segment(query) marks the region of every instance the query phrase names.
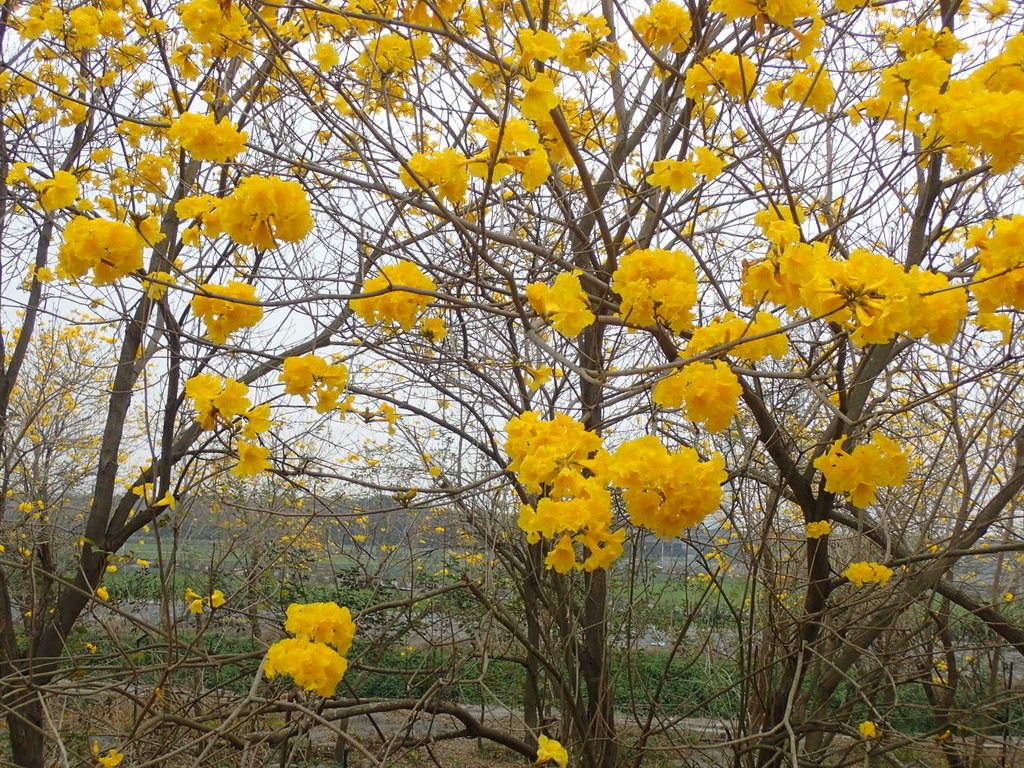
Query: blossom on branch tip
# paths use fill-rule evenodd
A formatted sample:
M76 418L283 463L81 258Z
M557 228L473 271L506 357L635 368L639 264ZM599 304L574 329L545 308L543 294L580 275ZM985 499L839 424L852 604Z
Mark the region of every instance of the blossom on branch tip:
M532 308L541 316L549 320L558 332L569 339L575 337L596 320L595 316L590 309L588 298L581 285L578 270L570 273L562 273L557 276L551 286L541 283L531 283L526 288L526 294Z
M380 295L362 296L350 300L349 306L366 324L381 323L398 325L404 331L411 330L424 310L434 301L434 297L424 292L436 291L437 285L414 262L402 260L395 264L382 267L378 276L365 281L362 294L380 293ZM401 288L415 289L416 293Z
M568 754L566 749L556 740L542 734L538 736L538 746L537 757L534 764L538 766L542 766L551 763L555 763L561 768L567 768L568 764Z
M859 588L871 583L886 585L894 574L893 570L882 564L875 562L857 562L849 565L843 574L853 585Z

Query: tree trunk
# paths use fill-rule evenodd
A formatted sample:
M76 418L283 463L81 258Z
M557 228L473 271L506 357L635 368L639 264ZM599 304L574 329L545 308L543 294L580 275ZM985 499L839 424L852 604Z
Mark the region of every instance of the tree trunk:
M592 744L595 757L594 768L614 768L617 758L617 751L614 712L614 692L611 686L608 666L606 609L607 603L607 572L601 568L588 574L584 615L582 667L588 695L588 720L589 726L588 741Z
M10 736L13 761L20 768L44 768L44 733L42 725L42 709L37 699L33 698L26 702L4 704L8 729ZM24 689L7 689L5 698L22 697L26 693Z

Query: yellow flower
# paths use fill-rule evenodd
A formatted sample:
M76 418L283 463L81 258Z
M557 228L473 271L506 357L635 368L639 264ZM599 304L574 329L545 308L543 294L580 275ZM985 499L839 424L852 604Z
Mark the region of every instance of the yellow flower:
M652 400L664 409L682 407L688 419L704 424L709 431L717 432L726 428L736 413L742 389L738 379L724 362L719 360L712 363L699 362L691 363L673 374L658 381L652 392Z
M696 183L696 177L694 165L688 162L671 159L656 160L652 166L652 172L646 177L646 181L653 186L669 188L671 192L676 193L693 188Z
M236 446L238 457L238 463L231 468L231 473L238 477L249 477L257 475L271 466L269 458L269 448L249 443L243 440L238 440Z
M531 63L534 59L544 61L558 56L561 50L561 41L553 34L545 30L534 31L530 29L519 29L516 34L518 47L522 50L521 59L524 63Z
M626 508L633 523L650 529L660 538L678 537L685 528L694 526L718 508L722 492L721 487L727 478L722 457L715 453L708 462L701 462L695 450L685 446L672 453L652 434L621 444L609 465L609 473L614 483L622 488Z
M811 522L806 525L806 538L811 539L818 538L831 534L831 525L829 521L823 521Z
M455 205L464 202L469 180L469 159L454 149L446 149L441 151L414 154L400 172L400 178L406 186L412 188L430 189L436 187L440 197Z
M95 592L95 596L100 600L105 602L109 600L110 597L109 592L106 587L101 586L96 588Z
M313 59L321 71L326 72L330 70L340 62L339 56L334 46L329 43L321 43L316 46Z
M563 534L554 548L552 548L545 558L545 564L547 568L554 569L557 573L564 574L570 572L573 568L577 566L575 551L573 545L572 538L567 534Z
M879 737L879 729L876 723L867 719L859 724L858 729L862 736L867 739L874 739Z
M668 251L660 249L645 249L631 252L622 258L613 276L613 288L621 295L620 316L633 325L646 326L661 322L678 335L693 327L692 309L697 299L697 286L695 266L691 257L682 251Z
M414 262L400 261L396 264L383 267L380 275L364 282L363 294L381 292L381 295L356 298L350 301L350 307L367 324L380 322L399 325L405 331L411 330L424 309L435 300L433 296L401 290L401 286L425 292L436 291L436 285Z
M6 184L11 185L19 183L31 184L31 180L28 171L32 168L32 164L28 162L16 162L11 165L11 169L6 178Z
M48 211L73 205L80 192L78 180L72 173L62 170L58 170L52 179L41 181L36 186L40 193L40 201L44 209Z
M191 304L193 313L204 321L207 327L207 336L216 344L224 343L231 334L238 330L256 325L263 318L263 309L259 304L255 289L252 285L231 280L227 285L205 284L199 286L199 292L193 298Z
M730 312L695 330L685 349L686 356L693 356L718 347L728 346L727 353L737 358L752 361L758 361L769 355L778 359L785 356L789 350L788 340L784 333L779 332L780 322L776 315L766 312L758 312L754 319L739 317ZM743 338L762 335L766 337L742 343Z
M92 750L93 756L98 763L105 768L115 768L120 765L124 758L123 754L117 749L113 748L106 750L102 753L100 752L99 743L95 741L92 744Z
M684 91L687 96L699 102L712 92L719 90L740 101L746 101L753 92L758 72L752 61L745 55L736 55L719 50L693 66L687 71Z
M178 6L180 18L191 39L204 45L212 56L249 56L251 30L242 11L234 4L224 5L217 0L191 0Z
M554 82L548 73L539 73L532 81L522 80L524 94L520 104L520 113L527 119L542 123L550 121L550 112L560 105L560 100L554 89Z
M301 604L294 603L288 606L285 630L297 637L313 642L331 645L342 655L346 654L350 648L356 632L356 627L352 619L349 609L332 602Z
M218 589L212 592L210 596L210 606L215 609L222 607L225 602L223 591Z
M218 422L227 423L249 411L250 403L248 396L248 385L233 379L225 379L213 374L200 374L189 379L185 386L185 395L192 401L197 411L197 421L204 430L213 429Z
M337 400L348 381L348 368L342 364L332 364L312 353L301 357L295 356L285 358L279 379L285 384L285 393L299 395L307 402L310 395L315 391L317 398L317 412L324 413L337 406Z
M143 241L139 234L132 226L119 222L77 216L68 223L64 231L62 244L58 252L58 276L67 279L76 280L92 270L94 284L98 286L109 285L121 278L143 267Z
M554 420L540 420L535 412L528 411L510 420L505 430L507 437L504 450L510 457L509 470L514 472L528 493L541 493L544 485L553 486L552 494L569 494L577 477L600 470L600 465L607 461L607 453L603 450L600 436L586 430L583 424L562 413L556 414Z
M561 768L565 768L568 764L568 754L566 749L556 740L549 738L542 734L538 738L538 749L537 758L534 764L539 766L551 762L555 762Z
M853 504L861 508L875 503L878 486L900 486L905 481L909 470L908 458L896 443L880 433L876 433L870 443L857 445L849 454L842 449L845 437L839 439L831 447L828 452L815 460L814 465L826 478L825 490L831 493L846 493Z
M673 53L682 53L688 48L691 39L692 25L690 15L686 9L670 0L658 0L647 12L636 19L635 27L644 43L656 50L668 46Z
M564 336L571 338L576 336L585 328L594 322L595 316L590 309L589 302L580 282L578 270L571 273L560 273L550 287L543 283L532 283L526 287L527 297L532 307L540 315L550 320L555 329Z
M332 697L348 666L347 660L331 647L302 638L288 638L272 644L268 650L264 670L267 677L272 678L279 674L289 675L301 687L325 697Z
M143 283L148 297L155 300L161 300L166 294L167 290L170 285L176 285L176 281L173 275L166 272L158 271L146 275L143 279ZM145 221L153 220L150 218Z
M231 194L215 202L213 208L203 219L208 236L215 237L223 231L237 243L265 250L276 248L279 241L296 242L303 240L313 227L310 203L301 184L295 181L286 181L276 177L250 176L243 178Z
M448 336L448 331L444 319L440 317L430 317L423 320L420 326L420 332L427 341L433 343L437 343L444 340Z
M176 499L170 491L167 491L163 497L153 505L157 507L166 506L173 511L176 509Z
M188 610L193 614L198 615L203 613L204 609L204 604L202 598L197 597L189 602Z
M874 562L854 562L842 574L859 589L869 583L877 583L884 586L894 574L893 570L884 565Z
M191 154L194 159L218 162L226 162L245 150L248 134L237 130L228 119L217 122L213 114L200 115L192 113L184 113L171 123L167 133L169 138Z

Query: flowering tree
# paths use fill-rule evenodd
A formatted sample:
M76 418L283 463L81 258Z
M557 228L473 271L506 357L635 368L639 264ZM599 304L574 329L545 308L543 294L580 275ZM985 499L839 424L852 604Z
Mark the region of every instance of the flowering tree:
M8 436L27 363L43 344L42 318L109 325L117 352L104 362L95 470L80 483L90 506L72 528L72 555L52 564L36 540L0 560L0 693L18 766L43 766L48 742L64 747L44 701L82 661L70 638L84 611L111 596L102 583L111 558L141 529L171 518L218 473L359 484L393 496L397 507L446 505L482 558L483 574L408 595L406 605L448 590L466 590L526 670L521 733L498 732L450 702L333 700L353 647L351 618L329 607L295 608L261 671L287 675L326 701L296 710L327 724L373 707L450 713L464 726L453 735L486 737L533 758L611 768L674 729L651 699L620 733L612 680L617 577L633 586L653 539L674 540L706 518L730 524L752 592L733 609L744 654L736 752L751 764L862 758L837 736L855 736L880 751L908 739L887 723L898 693L942 657L947 671L928 687L932 731L955 762L947 732L964 702L952 677L962 661L950 641L951 604L980 623L988 643L1024 650L1024 631L993 597L955 582L956 566L967 557L1021 549L1013 505L1024 482L1017 315L1024 305L1019 165L1024 156L1024 36L1008 3L723 0L578 6L553 0L463 2L357 0L347 3L6 2L0 27L3 140L0 150L4 370L0 385L3 466L17 449ZM216 728L184 717L145 721L192 728L204 759L220 737L239 750L295 732L244 734L260 727L241 704ZM51 586L24 617L11 593L15 573L36 575ZM19 530L22 499L0 499L5 536ZM294 437L311 428L341 452L306 451ZM560 711L557 738L540 733L551 704ZM214 593L190 595L189 607L222 609Z

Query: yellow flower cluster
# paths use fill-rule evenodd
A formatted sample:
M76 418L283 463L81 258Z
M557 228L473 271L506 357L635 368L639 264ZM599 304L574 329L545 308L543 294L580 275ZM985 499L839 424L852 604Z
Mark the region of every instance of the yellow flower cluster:
M613 483L622 488L626 507L634 524L650 529L660 538L678 537L685 528L694 526L719 507L722 492L721 486L727 478L722 457L716 453L708 462L701 462L695 450L685 446L674 452L669 452L656 436L648 435L622 444L615 452L609 473Z
M242 417L245 422L240 433L250 441L270 429L272 423L270 417L270 406L266 403L250 408L251 403L248 394L248 385L233 379L225 379L212 374L200 374L189 379L185 386L185 394L192 402L197 411L197 421L204 430L212 429L219 423L232 427L237 418ZM257 474L270 467L268 448L240 439L235 443L239 461L230 469L235 476L248 477Z
M559 63L574 72L590 72L596 69L595 59L602 58L613 66L625 61L625 54L615 41L610 39L611 33L607 20L601 15L589 14L582 14L577 17L577 27L564 38L564 47L559 56Z
M267 677L272 678L279 674L289 675L300 687L324 697L333 696L348 667L345 655L351 647L356 629L349 610L334 603L315 603L311 604L291 604L287 610L286 630L296 636L273 643L268 650L264 670Z
M562 273L557 276L551 286L541 283L531 283L526 288L526 294L532 308L541 316L549 320L557 331L568 338L572 338L576 336L595 321L595 316L591 310L587 296L583 290L579 277L579 270L569 273Z
M674 194L691 188L696 185L698 175L711 180L720 174L726 162L709 147L699 147L684 161L669 159L655 161L652 165L652 173L646 177L646 181L654 186L669 188Z
M535 412L528 411L510 420L505 430L507 437L505 449L511 460L508 466L528 493L539 494L547 492L556 496L573 496L580 487L580 482L590 476L602 474L606 468L608 456L600 436L587 430L581 423L562 413L557 413L552 421L541 420Z
M203 614L206 605L213 609L217 609L223 606L225 602L225 598L222 590L216 589L208 596L202 596L190 588L186 588L184 595L184 599L188 606L189 612L196 615Z
M879 737L879 729L876 723L867 719L859 724L858 729L862 736L867 739L874 739Z
M693 66L687 71L684 90L686 96L701 104L711 95L721 92L743 103L751 96L756 85L757 71L752 61L743 54L731 54L724 51L717 51Z
M671 0L657 0L646 13L640 15L634 22L635 29L644 43L657 51L666 47L673 53L683 53L688 47L692 37L692 21L687 10Z
M763 0L759 3L752 0L713 0L710 7L710 11L723 13L728 21L732 21L738 18L758 16L762 14L781 26L792 27L798 18L806 18L818 16L818 9L814 0Z
M535 412L526 412L507 423L505 449L511 459L509 467L530 494L544 494L535 507L523 505L517 522L531 544L542 538L559 541L547 556L546 564L561 574L576 568L588 570L606 567L621 555L625 531L611 531L611 498L606 486L607 453L599 436L586 430L583 425L563 414L559 414L551 421L540 420ZM574 548L574 537L588 549L588 555L582 563L578 562Z
M178 7L180 18L191 39L203 44L206 51L213 56L248 56L249 42L251 30L238 4L234 3L224 3L219 0L190 0Z
M654 435L623 443L613 456L606 451L601 438L564 414L557 414L553 420L541 420L534 412L526 412L508 422L505 449L510 457L509 468L529 493L543 495L535 507L527 505L521 509L518 524L532 544L544 539L557 542L547 556L546 564L561 573L574 569L606 568L622 553L625 530L611 531L610 484L622 489L626 507L634 524L652 529L659 537L677 536L685 527L695 525L717 508L721 498L721 485L726 479L723 460L717 453L708 462L701 462L696 452L686 446L675 452L668 451ZM582 543L587 553L582 562L576 557L575 544Z
M74 174L66 171L58 170L51 179L40 181L35 185L40 194L40 201L44 210L49 211L70 206L74 204L80 193L80 189L78 181Z
M278 241L299 242L309 234L313 225L310 203L301 185L295 181L286 181L276 177L250 176L243 178L231 194L217 201L202 220L207 234L213 238L223 232L240 245L252 245L260 249L274 249Z
M806 523L805 533L806 539L815 539L831 534L832 528L829 521L825 520Z
M836 97L834 86L828 71L812 60L807 60L805 69L794 73L787 82L779 81L771 83L766 87L763 97L765 102L771 106L781 108L785 100L805 105L822 115L828 112Z
M137 230L125 223L96 218L76 216L65 227L62 244L58 254L58 274L61 278L76 280L92 270L94 284L99 286L112 284L117 280L142 268L144 243Z
M342 655L347 654L353 642L356 629L349 609L332 602L306 604L291 604L286 611L285 629L293 635L313 642L331 645Z
M243 151L249 134L237 130L229 120L225 119L218 122L213 114L204 114L184 113L174 120L167 132L168 137L177 143L197 160L220 162L227 162Z
M894 574L893 570L884 565L874 562L856 562L849 565L843 574L851 583L860 588L870 583L887 584Z
M348 382L348 369L343 363L332 364L314 354L308 354L301 357L294 356L284 359L280 379L285 385L285 393L300 396L308 403L309 396L315 392L317 400L315 410L319 413L326 413L338 407L338 399Z
M862 101L851 112L855 123L861 113L878 120L890 120L909 131L921 135L926 132L926 124L921 118L922 113L932 115L942 107L942 92L947 86L951 70L951 61L954 54L966 48L947 28L937 32L924 23L905 27L897 33L890 32L885 39L886 44L897 47L899 59L892 65L883 69L880 73L877 95Z
M568 764L568 754L566 749L558 741L541 734L538 738L538 747L535 765L539 766L543 766L552 761L562 768L567 768Z
M898 47L900 59L881 71L877 94L859 103L852 113L855 120L862 114L881 120L887 119L920 136L924 145L942 147L947 159L956 167L966 169L972 166L978 153L983 153L996 173L1005 173L1024 160L1024 137L1017 128L1024 119L1024 32L1009 38L1001 52L962 78L950 79L952 58L956 53L966 50L966 45L947 30L934 30L922 24L889 34L887 42Z
M100 9L89 5L77 7L68 12L66 18L59 8L48 2L29 5L27 16L20 20L19 34L26 39L35 39L46 33L56 37L66 33L68 49L78 51L96 48L100 45L100 37L103 36L117 41L124 37L123 21L115 8Z
M501 125L490 120L477 122L473 129L488 141L488 148L473 156L468 165L469 173L478 178L489 179L494 184L515 172L521 173L521 181L524 189L529 192L534 191L551 176L551 167L548 153L543 145L540 134L525 120L514 118L506 121Z
M205 284L198 287L198 292L193 298L191 304L193 313L205 322L207 329L207 335L215 344L223 344L231 334L240 329L254 326L263 318L263 311L253 286L246 283L231 281L227 285Z
M464 201L469 182L468 158L452 148L439 151L413 154L406 167L400 169L400 180L409 188L429 189L436 188L439 196L450 203L459 204Z
M800 230L787 211L782 217L772 212L759 213L758 221L774 245L767 258L745 266L742 293L745 302L752 305L767 301L784 305L791 313L803 308L812 314L840 324L850 331L852 341L858 345L886 343L902 333L916 338L927 336L934 343L943 344L951 342L968 312L966 289L954 285L943 275L914 267L908 272L891 258L861 249L855 250L845 259L832 259L827 242L799 243Z
M408 37L399 33L378 34L367 42L366 48L351 65L352 81L363 84L365 92L356 94L370 112L383 108L395 114L401 114L411 111L406 99L406 86L412 82L417 63L431 54L433 46L430 37L423 34L413 34ZM361 11L365 13L379 13L377 7Z
M737 377L722 360L711 363L697 362L691 363L657 382L652 393L652 400L662 408L673 409L682 407L686 417L692 421L703 424L710 432L718 432L726 428L736 413L742 388Z
M788 337L780 330L781 324L776 315L766 312L758 312L753 320L740 317L730 312L703 326L695 329L685 349L686 356L694 356L712 349L723 347L728 354L742 360L755 362L769 356L778 359L784 357L789 350ZM747 338L753 338L749 341L742 341Z
M350 308L367 324L379 323L396 324L405 331L411 330L421 314L434 300L433 296L400 289L409 288L417 291L430 292L436 290L436 283L414 263L405 260L381 268L381 274L364 282L362 294L380 293L380 295L355 298L350 301Z
M830 447L829 451L816 459L813 465L825 475L827 492L847 494L852 503L860 508L875 503L878 486L899 486L905 481L909 470L907 456L894 441L877 432L869 443L857 445L852 451L846 452L842 447L845 437L838 440Z
M973 229L968 239L968 245L978 248L977 260L979 264L971 290L977 301L979 313L979 324L989 328L1002 327L1005 341L1010 329L1009 318L1005 316L996 317L994 313L1002 307L1009 307L1016 310L1024 310L1024 216L1017 216L989 223Z
M634 325L645 326L661 322L678 335L691 328L693 323L692 309L697 299L697 284L694 262L690 256L679 250L646 249L634 251L623 257L613 275L613 288L621 296L620 315Z
M935 121L931 132L940 137L939 143L948 145L947 158L963 167L968 163L958 162L957 148L962 146L971 152L980 151L989 156L989 162L996 173L1008 172L1024 159L1024 138L1018 128L1024 120L1024 33L1019 33L1007 41L1004 50L963 79L953 80L945 91L935 98ZM925 104L920 107L925 110L931 105Z
M47 33L54 36L60 35L64 27L64 16L60 8L53 6L49 0L30 4L27 8L27 16L17 19L19 35L24 39L36 39Z

